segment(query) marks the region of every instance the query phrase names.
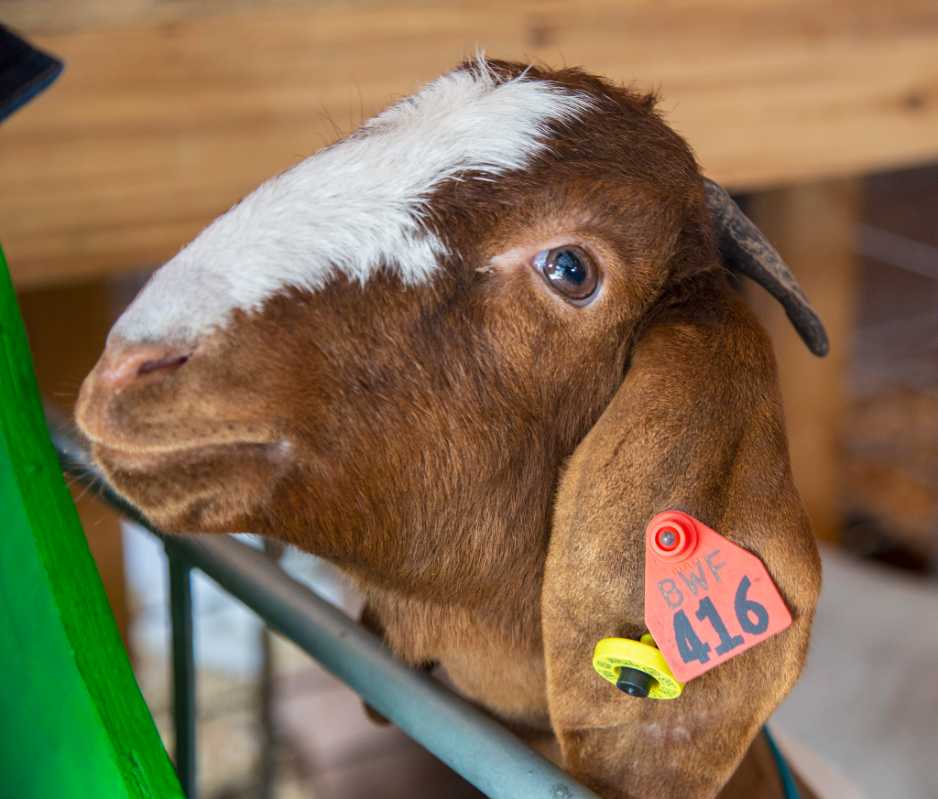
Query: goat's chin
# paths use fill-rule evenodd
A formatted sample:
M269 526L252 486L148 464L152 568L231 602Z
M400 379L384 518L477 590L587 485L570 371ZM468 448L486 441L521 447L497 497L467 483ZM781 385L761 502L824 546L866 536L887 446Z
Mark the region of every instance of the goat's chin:
M92 450L95 461L114 490L134 506L156 527L165 532L226 532L252 529L258 515L257 510L268 502L283 466L271 455L272 445L256 444L238 444L155 453L144 453L123 451L96 444Z

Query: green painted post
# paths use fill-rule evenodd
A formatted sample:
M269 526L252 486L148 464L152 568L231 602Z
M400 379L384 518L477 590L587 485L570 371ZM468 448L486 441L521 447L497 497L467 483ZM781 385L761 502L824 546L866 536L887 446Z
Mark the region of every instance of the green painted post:
M21 799L106 799L113 797L173 799L183 795L157 731L134 678L46 429L26 338L4 258L0 250L0 675L0 794Z

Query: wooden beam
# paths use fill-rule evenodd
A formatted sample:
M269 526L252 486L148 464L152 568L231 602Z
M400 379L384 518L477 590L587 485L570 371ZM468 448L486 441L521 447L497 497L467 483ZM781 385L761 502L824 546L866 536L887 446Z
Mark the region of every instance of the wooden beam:
M777 303L760 289L749 290L751 302L772 336L777 355L795 481L804 500L818 538L829 541L838 541L843 522L845 473L843 458L845 425L847 414L847 372L855 317L857 261L855 239L862 206L862 182L858 179L828 181L756 195L749 210L755 221L792 266L799 281L824 322L831 341L831 353L822 360L810 355Z
M294 2L219 3L91 2L84 18L66 0L23 3L0 0L0 14L15 25L18 18L39 44L66 59L66 71L56 88L6 124L0 134L0 167L5 189L0 199L0 230L21 287L159 263L253 186L331 140L396 97L411 91L483 45L491 56L572 64L645 88L660 88L665 115L691 141L708 173L736 189L841 175L938 158L938 5L931 0L854 0L850 2L712 0L691 4L631 3L607 0L500 3L495 0L437 5L411 0L354 3Z

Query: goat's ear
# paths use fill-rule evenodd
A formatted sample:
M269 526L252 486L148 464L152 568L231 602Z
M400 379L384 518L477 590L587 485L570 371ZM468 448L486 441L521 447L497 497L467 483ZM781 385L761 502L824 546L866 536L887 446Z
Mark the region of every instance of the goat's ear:
M815 542L791 477L781 407L770 343L750 312L720 275L702 275L690 299L661 311L634 344L623 383L599 420L574 452L560 480L541 597L550 719L561 744L565 767L605 797L648 796L713 797L732 775L768 716L791 687L801 669L819 586L820 569ZM644 630L644 529L654 514L671 509L684 510L755 554L763 561L793 615L790 628L691 681L676 700L637 699L620 692L594 672L590 661L596 642L605 637L638 638ZM777 775L767 773L765 786L777 783ZM747 769L759 758L746 758Z
M804 342L814 355L825 356L830 348L823 324L807 299L789 267L761 232L720 185L710 179L704 178L707 203L713 222L721 255L728 267L756 281L779 301Z

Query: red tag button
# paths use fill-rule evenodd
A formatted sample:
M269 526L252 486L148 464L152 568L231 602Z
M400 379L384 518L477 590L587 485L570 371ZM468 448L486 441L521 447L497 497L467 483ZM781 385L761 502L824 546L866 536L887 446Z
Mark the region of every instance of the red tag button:
M697 529L691 518L680 512L660 513L652 519L647 529L646 536L654 553L658 558L667 562L676 563L684 560L697 549L698 538Z
M645 580L645 623L676 678L686 682L787 628L792 623L791 615L769 574L758 557L731 542L688 514L677 510L657 514L646 527Z

